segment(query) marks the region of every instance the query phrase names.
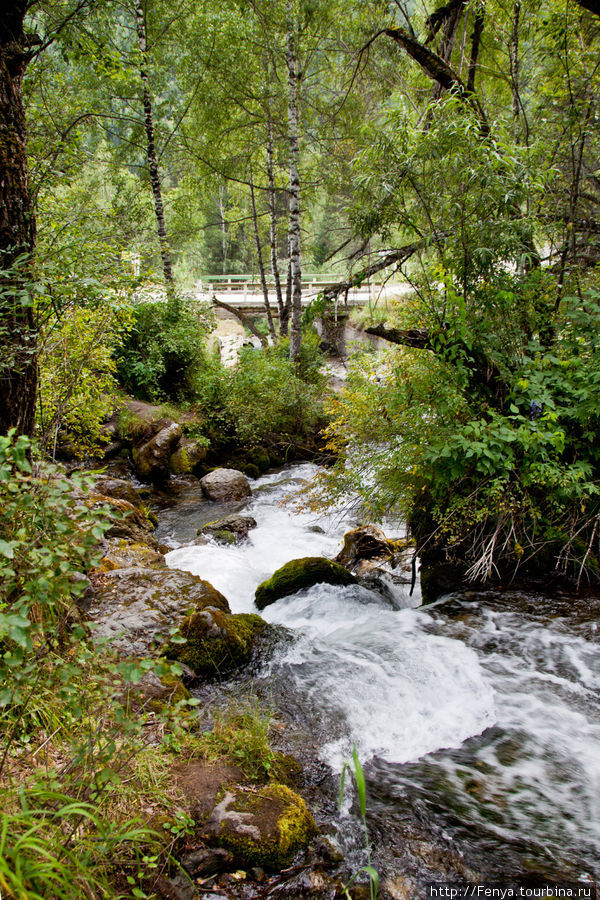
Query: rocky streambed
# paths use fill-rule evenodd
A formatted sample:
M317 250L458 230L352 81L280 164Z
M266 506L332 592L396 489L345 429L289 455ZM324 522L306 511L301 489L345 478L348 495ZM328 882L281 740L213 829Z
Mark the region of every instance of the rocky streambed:
M250 689L274 710L273 746L276 751L295 755L304 769L286 788L307 802L307 812L324 835L315 839L312 819L304 819L303 840L290 845L288 856L246 858L239 846L217 864L207 897L342 897L341 884L365 862L364 838L354 800L337 809L339 775L355 744L368 784L368 822L374 861L382 877L382 897L421 898L429 881L515 880L535 885L546 879L598 877L600 852L599 663L596 601L500 592L453 594L423 609L417 591L411 594L403 547L396 543L375 563L364 564L364 557L378 552L361 547L363 562L341 551L343 535L360 523L341 509L321 518L286 503L316 471L309 463L273 472L251 482L252 496L208 498L197 480L176 481L172 489L150 500L158 525L145 542L141 534L114 536L95 584L106 600L95 598L90 611L106 634L122 630L123 652L148 652L183 621L188 642L172 652L184 661L190 689L205 707ZM290 560L332 560L337 556L349 578L318 572L294 585ZM257 829L242 790L220 807L222 814ZM201 660L190 655L192 631L205 649L211 635L231 644ZM254 595L264 581L269 595L258 619ZM225 798L216 791L208 818ZM273 811L281 795L264 801ZM197 622L183 619L193 606ZM210 782L205 771L195 785ZM387 534L399 537L391 524Z

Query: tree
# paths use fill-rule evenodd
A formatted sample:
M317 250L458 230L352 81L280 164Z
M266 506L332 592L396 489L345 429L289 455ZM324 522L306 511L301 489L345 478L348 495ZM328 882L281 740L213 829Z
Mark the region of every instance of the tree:
M27 7L26 0L17 0L6 9L0 22L0 325L0 341L3 347L0 368L0 432L5 435L11 427L28 436L33 432L37 379L37 335L31 287L33 278L32 266L35 241L35 222L28 182L27 133L22 91L24 73L31 56L33 38L25 32L24 24Z

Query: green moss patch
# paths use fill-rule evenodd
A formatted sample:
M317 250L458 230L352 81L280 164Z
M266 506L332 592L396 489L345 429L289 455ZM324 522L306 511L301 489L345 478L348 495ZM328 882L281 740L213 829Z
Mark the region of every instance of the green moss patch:
M227 674L250 661L255 640L268 626L260 616L253 614L242 614L230 615L218 609L209 607L194 612L183 621L179 630L180 637L185 638L185 643L170 642L163 652L168 658L175 659L189 666L199 675L217 677Z
M357 579L341 565L323 557L306 557L288 562L274 573L271 578L259 585L255 594L255 600L257 607L261 610L281 598L319 583L325 583L337 585L348 585L357 583Z
M263 866L270 869L279 869L289 864L297 852L306 847L317 826L302 797L284 785L273 783L257 789L239 787L223 791L218 804L212 812L209 824L215 831L219 845L242 857L247 865Z

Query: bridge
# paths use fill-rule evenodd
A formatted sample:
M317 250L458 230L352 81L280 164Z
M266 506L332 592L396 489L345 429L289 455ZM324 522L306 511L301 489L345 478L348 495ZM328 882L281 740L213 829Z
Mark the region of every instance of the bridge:
M264 298L262 284L255 274L234 274L230 275L206 275L197 281L192 293L196 298L205 302L211 302L213 297L244 312L258 314L264 312ZM351 306L366 306L379 301L396 298L410 291L410 285L404 282L378 281L371 280L358 287L351 288L348 293L347 304ZM302 305L306 306L316 298L325 289L336 285L343 279L343 275L334 273L302 274ZM267 278L267 287L273 316L278 316L274 281ZM228 316L225 311L219 309L219 315ZM285 294L285 280L282 284L282 289Z

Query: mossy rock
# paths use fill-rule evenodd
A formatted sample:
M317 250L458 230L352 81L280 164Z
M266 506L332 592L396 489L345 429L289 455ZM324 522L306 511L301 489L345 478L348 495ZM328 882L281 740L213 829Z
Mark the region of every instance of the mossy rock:
M267 580L258 586L255 593L255 600L257 607L261 610L281 598L319 583L326 583L336 585L348 585L357 583L357 578L339 564L323 557L307 557L290 561L279 569Z
M102 638L109 638L114 649L123 655L150 655L155 643L163 641L172 627L180 622L193 610L208 607L212 609L220 608L224 615L230 611L227 599L208 582L186 572L165 567L155 568L132 566L111 571L94 573L92 579L94 598L87 615L97 623L93 635Z
M290 864L297 852L305 848L316 831L316 825L302 797L283 784L272 783L258 789L236 787L222 792L219 802L211 814L208 826L216 836L218 844L243 859L248 866L259 866L274 870L280 869Z
M261 471L257 465L252 462L244 461L239 463L239 469L249 478L256 479L260 477Z
M196 674L212 678L223 676L250 662L256 638L271 627L260 616L253 614L241 614L231 615L215 608L208 607L194 612L183 621L179 630L179 636L185 638L186 643L169 642L162 653L169 658L178 660L193 669Z
M262 448L257 448L247 452L247 461L257 467L262 472L266 471L270 466L270 457L268 452Z
M193 439L183 437L169 459L169 468L172 474L189 474L195 471L197 467L207 455L207 449L208 441L205 439Z

